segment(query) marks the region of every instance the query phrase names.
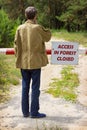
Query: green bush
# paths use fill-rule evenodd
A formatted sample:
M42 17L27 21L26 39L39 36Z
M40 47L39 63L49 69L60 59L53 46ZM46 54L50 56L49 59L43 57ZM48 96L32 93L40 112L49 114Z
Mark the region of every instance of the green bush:
M14 37L14 36L16 29L20 22L21 21L17 20L13 22L13 21L9 19L8 15L2 8L0 11L0 20L1 18L0 23L0 47L11 47L13 43Z
M65 99L69 101L75 102L77 98L77 94L75 90L76 90L76 86L77 88L79 84L79 81L78 74L73 71L75 69L71 66L66 66L66 68L65 66L61 72L61 79L56 79L58 78L53 79L53 81L54 82L50 83L50 88L46 91L51 94L55 97L60 97Z
M1 18L0 23L0 47L5 47L3 46L7 47L9 43L10 39L9 34L10 34L10 30L11 26L10 28L11 22L8 17L8 16L3 9L1 10L0 11L0 20Z

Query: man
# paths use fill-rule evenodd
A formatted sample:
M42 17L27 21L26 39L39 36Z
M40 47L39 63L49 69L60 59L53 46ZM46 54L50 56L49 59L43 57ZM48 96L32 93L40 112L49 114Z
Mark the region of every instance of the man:
M48 63L48 61L45 48L45 43L43 42L47 42L50 40L51 36L51 32L40 25L36 23L37 15L37 11L35 7L27 7L25 11L25 15L27 19L27 21L23 24L19 26L16 32L15 39L15 44L14 44L16 59L16 67L19 68L20 68L22 77L22 108L23 116L26 117L30 116L32 118L39 118L46 117L46 114L40 113L39 112L39 105L40 87L40 81L41 67L46 66ZM32 79L32 83L31 87L32 89L31 98L31 106L29 109L29 95L30 83Z

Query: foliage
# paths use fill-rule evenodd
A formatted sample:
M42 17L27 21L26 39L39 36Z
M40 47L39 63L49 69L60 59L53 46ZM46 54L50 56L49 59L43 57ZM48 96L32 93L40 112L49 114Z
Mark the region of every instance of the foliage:
M12 56L6 57L8 56L2 55L0 53L0 102L2 102L9 97L9 91L11 84L14 85L15 85L19 84L19 80L20 74L18 70L16 70L14 60L16 59Z
M72 0L72 2L69 0L65 6L67 7L66 10L65 12L65 10L63 11L62 12L60 16L56 16L57 20L58 18L59 20L64 22L66 26L68 31L76 31L77 30L78 31L83 28L83 27L87 29L87 1L85 0L78 0L76 1Z
M13 22L10 20L6 12L2 9L0 11L0 20L1 18L0 23L0 47L11 47L13 44L14 37L16 29L20 22L18 21L20 20L16 20L16 23L15 21Z
M10 39L11 45L12 47L13 45L14 38L16 31L17 28L19 24L20 26L20 22L19 17L17 20L13 20L15 21L11 23L12 28L11 28L10 32L10 36L11 40Z
M51 94L56 97L66 98L65 99L67 100L76 101L77 95L75 91L75 89L79 84L79 82L78 75L74 72L71 70L75 69L71 66L66 66L66 68L65 66L61 72L61 76L62 75L61 79L56 79L58 78L53 79L53 82L51 83L50 84L51 87L49 88L47 92Z
M72 31L87 30L87 0L60 0L41 0L24 0L1 0L0 2L1 8L5 9L7 12L9 16L12 20L16 20L18 17L22 22L25 18L24 13L26 7L28 6L32 6L32 5L36 7L37 8L39 13L38 18L38 22L45 26L52 28L58 29L62 28L66 28L68 31Z
M0 10L0 20L1 18L0 23L0 47L4 47L2 46L5 45L7 47L9 43L10 39L10 30L11 26L9 25L11 25L11 21L9 20L8 15L3 11L5 10Z
M65 30L52 30L52 33L53 37L57 38L58 39L63 39L63 40L75 42L80 43L78 44L85 46L83 47L87 47L87 32L73 32L71 33Z

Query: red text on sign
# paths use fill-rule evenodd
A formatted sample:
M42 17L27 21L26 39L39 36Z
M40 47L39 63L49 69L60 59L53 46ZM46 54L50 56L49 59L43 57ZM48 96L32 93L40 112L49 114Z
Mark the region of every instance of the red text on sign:
M60 51L55 50L54 53L55 54L57 54L58 56L59 52Z
M63 49L73 49L75 47L72 45L58 45L58 48Z
M57 57L57 60L60 61L74 61L74 58L72 57Z
M75 55L76 53L76 51L60 51L60 54L67 55Z

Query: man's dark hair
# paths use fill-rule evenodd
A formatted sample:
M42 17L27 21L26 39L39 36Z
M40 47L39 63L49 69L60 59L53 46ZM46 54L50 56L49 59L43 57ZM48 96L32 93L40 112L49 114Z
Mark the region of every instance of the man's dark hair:
M28 7L25 9L25 15L27 19L34 19L35 15L36 17L37 12L36 8L32 6Z

